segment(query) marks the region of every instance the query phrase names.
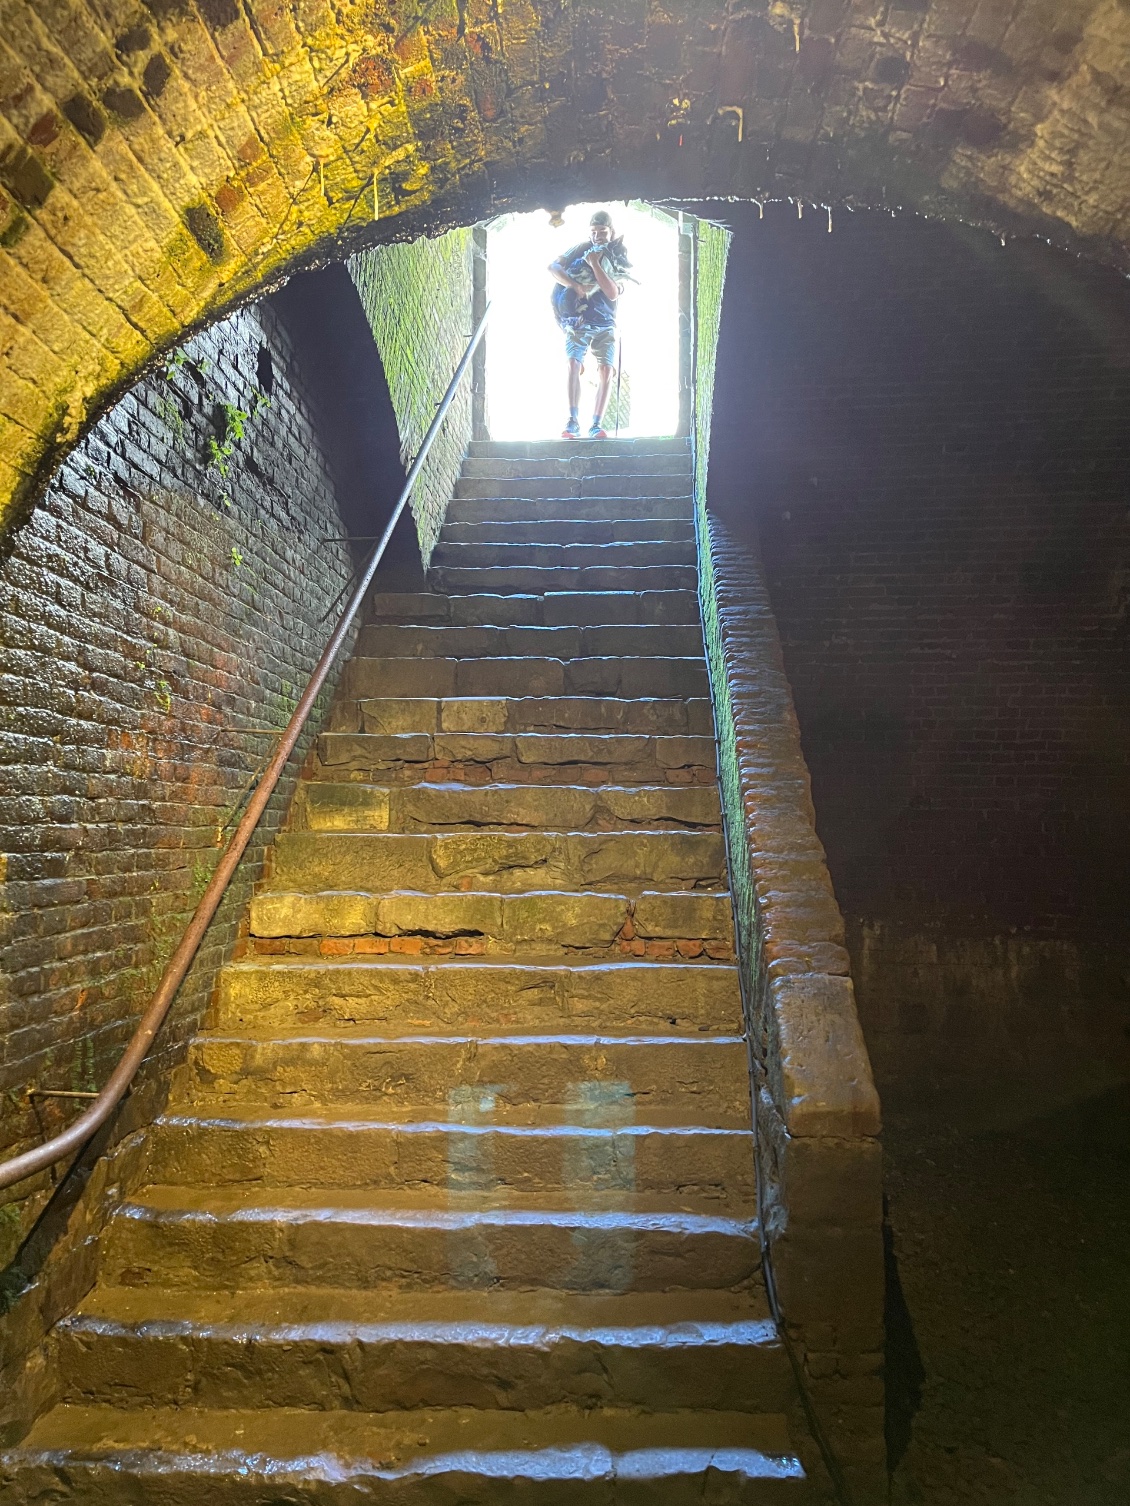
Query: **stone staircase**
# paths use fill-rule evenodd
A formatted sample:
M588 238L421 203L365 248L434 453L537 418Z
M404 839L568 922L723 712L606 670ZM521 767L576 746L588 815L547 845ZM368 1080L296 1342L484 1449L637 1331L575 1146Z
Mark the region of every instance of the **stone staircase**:
M251 916L242 955L224 970L214 1009L150 1138L146 1182L118 1208L103 1242L99 1283L54 1333L60 1402L2 1462L0 1500L158 1506L318 1503L740 1503L809 1498L787 1364L768 1313L759 1268L747 1071L696 591L689 452L681 440L592 445L473 445L433 562L430 593L377 596Z

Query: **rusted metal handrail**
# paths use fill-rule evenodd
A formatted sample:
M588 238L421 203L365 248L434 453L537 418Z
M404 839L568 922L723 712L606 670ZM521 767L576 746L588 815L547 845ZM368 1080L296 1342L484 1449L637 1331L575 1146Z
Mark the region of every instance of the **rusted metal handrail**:
M155 992L117 1066L89 1108L64 1131L35 1148L0 1164L0 1189L11 1186L60 1161L83 1146L107 1120L126 1093L160 1029L241 858L301 734L314 703L343 644L434 441L485 330L490 310L489 303L454 373L409 472L395 508L352 593L265 770L160 981Z

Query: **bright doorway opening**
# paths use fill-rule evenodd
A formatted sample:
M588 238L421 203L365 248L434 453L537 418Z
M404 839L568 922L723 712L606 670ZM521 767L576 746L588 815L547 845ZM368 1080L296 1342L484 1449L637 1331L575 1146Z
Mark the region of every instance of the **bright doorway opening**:
M594 208L608 208L631 263L631 277L617 306L618 365L604 422L608 433L622 437L669 436L677 431L679 415L679 226L673 217L639 202L570 205L556 228L545 211L503 217L490 225L487 237L487 288L492 307L485 362L486 414L490 436L497 440L540 440L558 438L567 416L565 338L552 313L549 263L589 237L589 221ZM582 378L580 419L584 430L591 418L596 387L596 363L590 356Z

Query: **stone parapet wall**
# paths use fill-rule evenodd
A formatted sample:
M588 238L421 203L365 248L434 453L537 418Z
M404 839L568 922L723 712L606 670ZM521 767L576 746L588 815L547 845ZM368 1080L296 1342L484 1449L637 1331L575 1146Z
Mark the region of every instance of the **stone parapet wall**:
M805 1370L808 1389L835 1451L861 1500L877 1500L885 1482L882 1378L883 1282L880 1110L855 1003L844 933L819 840L798 730L770 604L755 560L705 510L701 516L701 592L718 736L721 783L738 938L753 1044L762 1212L784 1319Z
M409 244L381 247L357 255L348 264L376 339L397 418L406 470L418 451L471 335L474 247L471 229L456 229L434 239L422 238ZM425 567L430 559L472 435L472 384L469 376L463 380L410 499Z

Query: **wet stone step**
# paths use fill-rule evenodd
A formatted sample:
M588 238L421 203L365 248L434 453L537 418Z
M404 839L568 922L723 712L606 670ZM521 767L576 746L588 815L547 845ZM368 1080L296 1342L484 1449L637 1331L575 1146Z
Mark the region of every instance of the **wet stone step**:
M464 462L462 474L467 477L531 477L564 475L571 477L606 475L631 476L639 474L641 468L648 474L681 474L689 480L693 474L689 452L655 452L649 455L604 454L585 449L567 454L561 458L527 457L470 453Z
M610 524L632 528L651 520L672 520L693 528L694 514L693 496L689 487L686 494L671 497L525 498L502 496L451 501L446 516L444 525L480 524L495 523L504 525L570 523Z
M429 577L436 590L454 595L465 594L547 593L557 591L589 592L594 591L695 591L698 575L692 565L626 565L620 566L591 565L578 568L561 568L514 565L507 567L471 567L443 566L430 570Z
M567 460L579 455L626 456L637 460L650 454L679 455L690 456L689 439L683 435L666 437L612 438L596 443L590 448L587 442L567 441L557 439L530 441L473 440L467 448L470 457L487 456L553 458Z
M691 494L693 484L689 473L673 474L632 472L621 475L583 475L574 477L554 472L543 476L527 477L459 477L452 496L456 501L503 496L531 500L556 497L595 498L637 498L686 497Z
M452 1206L454 1193L440 1200L404 1195L236 1187L232 1189L152 1188L120 1206L110 1222L103 1253L104 1280L117 1285L161 1284L231 1291L253 1274L255 1285L420 1289L518 1289L533 1286L576 1292L734 1289L752 1284L760 1274L756 1221L738 1209L731 1215L663 1207L663 1200L636 1194L591 1195L591 1206L565 1209L526 1198L522 1204L493 1209L474 1196L465 1209Z
M91 1506L194 1506L262 1506L269 1502L317 1500L319 1506L352 1506L359 1501L401 1506L407 1501L504 1506L669 1506L749 1506L808 1497L805 1471L791 1449L785 1416L718 1412L593 1411L555 1408L542 1415L513 1409L363 1412L355 1410L142 1408L57 1405L42 1417L21 1447L0 1454L0 1490L7 1506L37 1506L48 1499Z
M334 890L315 893L266 891L251 902L250 933L256 937L376 936L391 937L479 938L498 949L547 952L610 947L622 933L645 941L692 938L709 944L709 957L731 957L733 940L730 895L723 893L644 892L633 900L625 895L551 891L509 895L482 893L402 893L386 895Z
M613 520L504 521L494 520L447 521L443 531L444 543L553 544L571 544L598 545L652 542L683 543L694 549L695 537L693 521L660 517L651 519Z
M294 826L317 832L425 832L495 827L513 830L619 831L636 827L655 833L668 829L715 829L721 821L717 787L696 785L618 786L417 784L381 786L350 782L311 781L299 785L292 814ZM662 836L652 838L662 846Z
M697 624L676 625L668 624L593 626L467 626L442 623L425 625L385 623L368 623L361 629L354 652L356 657L516 658L572 660L605 657L703 657L702 632Z
M697 594L693 589L669 591L602 590L593 592L551 591L540 595L517 593L504 594L448 595L437 592L405 593L378 593L369 600L368 621L397 621L410 624L451 623L457 625L532 626L607 626L625 624L700 624Z
M707 738L713 748L713 733L710 702L705 698L535 697L463 697L427 698L413 696L369 698L340 707L349 714L349 729L376 735L419 732L474 735L519 734L565 738L572 735L597 734L591 741L598 747L614 736L682 737ZM668 756L678 756L679 748L668 748ZM336 719L343 731L346 715Z
M455 1193L483 1193L493 1198L561 1193L580 1184L598 1193L637 1192L668 1197L688 1195L702 1205L738 1197L749 1207L755 1198L751 1131L687 1126L475 1123L477 1104L470 1094L454 1107L462 1119L383 1120L365 1104L336 1106L334 1112L274 1113L232 1104L219 1116L205 1109L164 1115L156 1124L147 1152L147 1180L162 1185L231 1184L317 1188L348 1187L407 1191L446 1188ZM595 1105L581 1105L582 1114L590 1118Z
M709 684L705 661L700 657L617 656L607 655L567 659L506 656L487 658L355 657L349 661L342 679L342 696L353 698L428 696L443 698L524 696L528 697L586 696L638 698L708 698Z
M308 891L335 888L375 892L410 889L431 893L455 889L509 893L556 889L636 892L641 889L725 889L724 845L718 832L666 830L658 841L654 831L605 833L477 831L434 833L285 832L277 842L271 879L272 887Z
M694 542L623 542L588 544L579 542L535 544L506 541L492 543L480 542L452 542L443 536L432 555L431 568L485 568L542 567L573 570L594 566L613 568L655 566L694 566L697 557Z
M129 1407L253 1405L257 1394L271 1396L273 1407L380 1412L414 1407L507 1406L519 1395L526 1409L552 1405L727 1409L778 1412L791 1406L785 1355L758 1294L674 1293L660 1301L648 1294L578 1294L550 1292L345 1292L314 1288L209 1293L197 1290L99 1287L55 1330L54 1347L65 1402Z
M561 965L452 959L443 961L399 957L376 960L247 959L224 966L209 1022L220 1031L306 1027L377 1026L403 1034L437 1031L535 1034L548 1035L573 1033L735 1035L742 1030L741 996L733 966L635 960Z

